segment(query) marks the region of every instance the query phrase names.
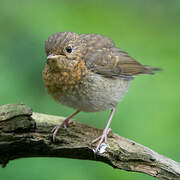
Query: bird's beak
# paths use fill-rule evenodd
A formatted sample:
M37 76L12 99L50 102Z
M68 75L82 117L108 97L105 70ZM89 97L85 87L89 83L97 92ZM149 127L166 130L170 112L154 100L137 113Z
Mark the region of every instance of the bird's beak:
M60 56L58 55L51 54L47 56L47 64L48 64L54 60L55 60Z
M47 56L47 60L51 60L56 59L60 56L58 55L51 54Z

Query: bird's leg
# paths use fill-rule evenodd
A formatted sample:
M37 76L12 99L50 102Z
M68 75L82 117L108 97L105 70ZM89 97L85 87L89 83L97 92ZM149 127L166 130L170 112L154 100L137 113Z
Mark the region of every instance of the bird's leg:
M55 141L55 138L57 133L60 128L67 128L68 124L69 124L69 120L81 111L79 110L78 110L71 115L65 119L64 119L62 123L56 126L52 129L53 135L53 141Z
M108 134L110 130L109 126L110 126L112 119L116 109L116 106L112 108L108 121L108 122L101 136L92 141L92 145L93 144L97 142L98 142L98 146L97 144L95 151L96 153L99 149L102 143L105 142L107 144L108 144L107 137Z

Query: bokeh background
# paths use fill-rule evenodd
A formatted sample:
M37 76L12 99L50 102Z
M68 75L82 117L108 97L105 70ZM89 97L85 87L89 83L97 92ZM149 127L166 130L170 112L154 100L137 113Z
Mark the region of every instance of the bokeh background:
M160 72L155 75L137 77L132 83L131 87L128 93L120 104L111 125L114 132L143 144L177 161L180 161L180 133L179 129L180 125L180 25L180 0L153 0L149 1L145 0L111 0L107 1L91 0L68 0L64 1L52 0L33 0L29 1L23 0L0 0L0 104L15 103L22 102L31 107L33 111L64 116L68 116L73 110L58 104L52 100L45 90L43 84L41 74L46 59L44 51L44 41L50 35L57 32L67 31L71 31L79 33L98 33L108 36L113 39L118 47L120 47L142 63L157 67L161 67L164 71ZM75 179L82 180L98 179L102 178L106 180L110 179L115 180L119 179L134 180L150 180L154 178L138 173L133 173L116 170L100 162L95 162L69 159L47 158L29 158L11 161L5 169L0 168L0 180L41 180ZM100 128L104 128L107 120L108 111L97 113L80 113L76 118L79 122L89 124Z

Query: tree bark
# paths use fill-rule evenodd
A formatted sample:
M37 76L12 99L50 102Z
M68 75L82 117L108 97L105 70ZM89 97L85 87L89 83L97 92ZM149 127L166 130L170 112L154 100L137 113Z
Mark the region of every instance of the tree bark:
M64 117L55 116L37 113L32 113L31 109L23 104L9 104L0 106L0 163L4 167L11 160L28 157L59 157L100 161L108 164L114 168L143 173L153 176L159 179L174 180L180 180L180 163L174 161L157 153L150 149L133 141L112 133L111 131L108 136L109 147L103 148L98 153L94 153L91 141L102 134L102 130L72 121L71 125L66 129L61 129L58 133L55 142L52 141L52 136L51 129L62 121Z

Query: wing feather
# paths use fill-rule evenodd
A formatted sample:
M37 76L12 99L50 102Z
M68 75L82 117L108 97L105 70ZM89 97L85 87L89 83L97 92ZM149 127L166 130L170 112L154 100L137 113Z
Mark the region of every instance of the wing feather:
M122 77L131 78L134 76L142 74L154 74L153 70L157 70L159 69L148 67L150 66L145 66L141 64L131 57L125 52L117 48L113 48L107 49L108 48L103 48L95 51L91 56L87 56L85 59L86 66L92 71L96 73L101 74L107 77Z

